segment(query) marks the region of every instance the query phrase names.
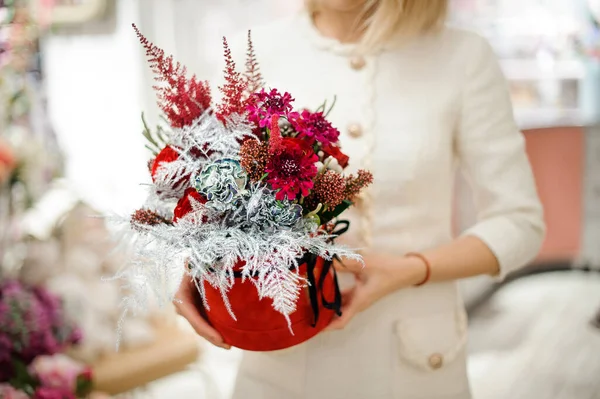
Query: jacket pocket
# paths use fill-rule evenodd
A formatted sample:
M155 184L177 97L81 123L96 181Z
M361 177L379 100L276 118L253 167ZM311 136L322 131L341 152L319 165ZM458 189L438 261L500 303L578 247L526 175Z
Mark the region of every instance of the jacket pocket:
M469 398L469 391L466 368L467 317L464 309L461 307L456 310L397 321L394 325L394 345L397 356L395 363L395 386L400 398L407 394L417 397L427 398L444 397L464 393L465 398Z

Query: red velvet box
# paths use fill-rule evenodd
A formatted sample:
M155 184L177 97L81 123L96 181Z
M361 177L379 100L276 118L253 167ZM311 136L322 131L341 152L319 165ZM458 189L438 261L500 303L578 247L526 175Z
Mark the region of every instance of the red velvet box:
M335 271L329 262L317 257L314 261L314 279L309 278L310 270L306 262L300 265L298 272L303 277L313 281L312 288L304 287L298 299L296 311L290 315L292 330L291 332L285 317L274 309L270 298L259 299L256 287L249 277L244 280L237 278L234 284L226 294L237 321L233 319L227 310L220 291L205 282L204 287L206 299L210 309L204 311L205 316L214 328L221 333L226 343L241 349L253 351L270 351L288 348L306 341L324 329L331 322L340 301Z

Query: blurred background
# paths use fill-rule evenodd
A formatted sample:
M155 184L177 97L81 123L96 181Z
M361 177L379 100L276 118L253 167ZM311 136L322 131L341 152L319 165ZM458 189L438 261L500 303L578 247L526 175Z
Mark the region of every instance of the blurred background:
M62 358L47 360L55 370L75 369L79 375L92 380L96 397L227 399L232 387L240 351L225 351L203 344L169 308L128 318L121 333L121 351L114 353L119 317L119 286L100 279L117 273L125 255L111 252L110 231L99 216L111 212L128 214L143 201L149 155L145 149L140 115L143 110L152 125L159 120L150 73L130 23L202 78L213 79L222 70L221 39L297 11L302 2L295 0L0 0L0 285L0 369L7 349L7 297L20 299L26 321L40 312L53 313L46 296L59 297L66 319L51 321L57 327L74 321L73 334L52 344L68 347L71 341L80 343L73 349L66 349ZM470 372L475 399L600 399L600 0L452 0L450 23L480 32L492 42L509 82L517 119L526 137L527 148L545 210L548 233L542 250L536 261L501 284L484 277L464 281L461 285L470 316ZM459 232L474 222L470 193L464 182L457 177L456 228Z

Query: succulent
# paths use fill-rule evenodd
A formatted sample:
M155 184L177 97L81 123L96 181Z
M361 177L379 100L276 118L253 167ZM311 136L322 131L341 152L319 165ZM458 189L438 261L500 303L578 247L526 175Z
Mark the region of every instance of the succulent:
M275 198L275 192L263 187L254 190L251 194L247 204L247 220L264 231L279 228L292 228L302 218L302 206L290 202L286 200L280 201Z
M207 198L207 206L222 211L234 208L237 200L245 193L248 180L248 176L238 161L231 159L220 159L204 166L202 170L196 177L194 183L196 190Z

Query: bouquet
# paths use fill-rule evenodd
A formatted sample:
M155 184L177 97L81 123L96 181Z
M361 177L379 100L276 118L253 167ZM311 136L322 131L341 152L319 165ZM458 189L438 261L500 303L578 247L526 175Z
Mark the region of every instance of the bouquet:
M78 329L64 317L59 299L41 287L27 287L16 281L5 281L0 287L0 373L0 397L32 397L36 399L55 398L73 398L85 396L91 388L91 371L85 366L60 353L70 345L77 343L81 338Z
M327 119L327 103L315 111L293 109L291 94L265 88L249 32L245 73L238 72L226 39L223 40L225 55L225 78L220 103L213 107L209 83L186 77L186 69L145 38L134 25L156 77L159 104L170 126L152 131L145 125L144 133L155 155L149 164L152 182L146 204L126 220L135 237L135 253L130 266L120 275L132 283L134 296L123 299L126 306L146 304L148 292L155 292L169 275L194 279L203 300L200 310L230 345L251 350L270 350L284 348L306 340L325 327L340 307L340 296L332 260L338 256L359 260L360 256L333 240L348 228L348 223L336 219L372 181L371 173L361 170L355 176L342 174L350 160L339 147L339 132ZM172 293L165 299L174 300Z

